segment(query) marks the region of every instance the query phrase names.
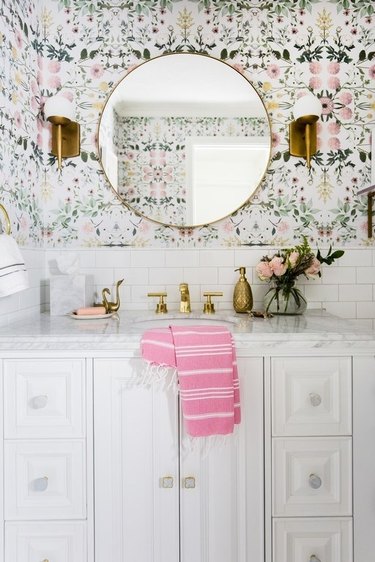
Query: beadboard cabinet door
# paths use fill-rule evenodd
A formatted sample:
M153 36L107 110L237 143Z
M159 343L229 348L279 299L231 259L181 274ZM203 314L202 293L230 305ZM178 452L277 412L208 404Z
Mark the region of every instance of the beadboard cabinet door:
M142 369L141 359L97 359L94 363L94 415L95 481L95 562L175 562L179 559L178 464L178 417L177 398L174 394L133 385L132 379L136 372Z
M181 562L244 562L264 560L264 491L263 362L262 358L240 358L238 363L241 399L241 423L237 426L234 434L225 438L224 443L220 444L220 440L209 447L209 451L201 453L197 447L189 451L181 449ZM181 430L181 443L184 444L185 437L182 425Z
M181 424L177 397L173 392L132 386L132 379L135 371L142 369L142 363L140 359L94 360L95 501L95 562L193 562L243 562L264 560L264 477L263 454L263 359L256 358L239 360L242 419L235 435L229 436L226 445L215 444L205 455L196 448L185 447L185 438Z

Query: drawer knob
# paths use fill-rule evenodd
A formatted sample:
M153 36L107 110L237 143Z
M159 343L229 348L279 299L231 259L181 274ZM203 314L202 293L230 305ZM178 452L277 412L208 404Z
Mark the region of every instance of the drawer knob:
M48 396L46 395L39 395L32 398L32 405L33 409L41 409L46 407L48 400Z
M185 477L184 480L184 487L187 489L193 489L197 486L196 485L195 477L191 477Z
M321 562L319 558L314 554L310 557L310 562Z
M310 487L314 489L318 489L320 488L322 484L322 480L321 479L318 475L314 474L310 474L309 477L309 483Z
M164 488L173 488L174 484L174 480L173 477L169 476L167 476L162 478L161 479L161 487Z
M38 492L43 492L47 490L48 486L48 477L46 476L38 478L36 478L33 482L33 489Z
M318 407L321 404L322 400L321 396L317 393L310 393L309 396L311 405L314 407Z

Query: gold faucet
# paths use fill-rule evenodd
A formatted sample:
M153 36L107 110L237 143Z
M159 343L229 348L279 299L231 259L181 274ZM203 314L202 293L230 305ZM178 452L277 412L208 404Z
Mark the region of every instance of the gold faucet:
M181 283L179 287L180 292L181 296L180 307L180 312L185 313L191 313L190 297L188 285L187 283Z
M104 288L102 291L103 305L105 307L106 313L109 313L118 311L120 307L120 305L119 286L123 283L124 279L120 279L116 284L116 302L108 301L106 294L110 295L110 291L108 288Z

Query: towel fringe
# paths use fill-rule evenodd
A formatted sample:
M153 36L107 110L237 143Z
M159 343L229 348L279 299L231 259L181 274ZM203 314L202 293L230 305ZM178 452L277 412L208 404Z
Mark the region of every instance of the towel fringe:
M238 434L237 427L235 427L233 433L223 435L219 434L202 437L195 437L187 435L184 436L181 443L181 447L182 457L185 458L192 453L198 453L201 458L206 458L213 449L217 450L224 449L232 445L238 441Z
M144 361L144 368L141 370L135 369L131 378L129 379L127 387L130 388L137 386L142 386L146 388L154 387L156 390L165 391L172 389L175 394L178 394L178 377L176 368L169 365L156 363L149 361Z

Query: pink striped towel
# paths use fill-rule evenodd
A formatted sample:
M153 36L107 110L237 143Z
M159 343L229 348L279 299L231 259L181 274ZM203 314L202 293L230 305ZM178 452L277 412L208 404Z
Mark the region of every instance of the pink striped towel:
M197 326L193 327L171 326L167 328L160 328L146 331L143 335L141 342L142 357L151 364L166 365L177 368L180 396L185 429L188 435L195 437L233 433L234 425L240 423L240 408L239 385L235 349L232 335L225 327L217 326Z

